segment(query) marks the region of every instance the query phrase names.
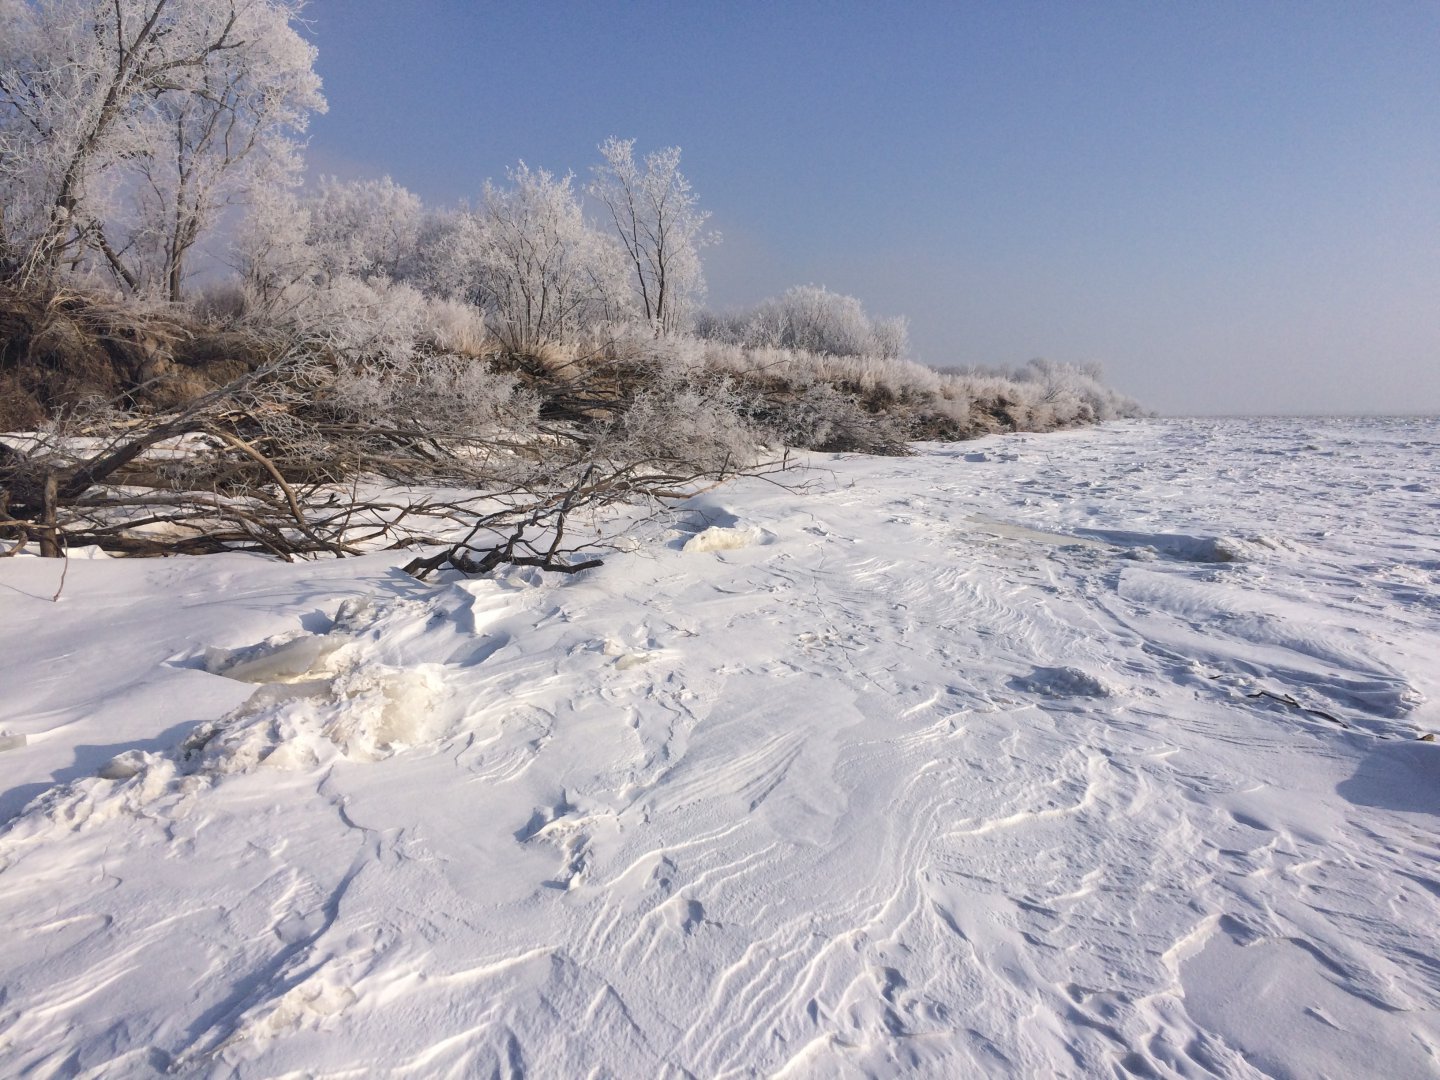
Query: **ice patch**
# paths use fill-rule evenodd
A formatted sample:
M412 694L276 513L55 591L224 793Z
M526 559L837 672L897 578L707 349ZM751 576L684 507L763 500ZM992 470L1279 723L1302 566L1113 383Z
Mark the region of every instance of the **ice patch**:
M197 725L174 750L165 755L131 750L109 760L96 773L101 780L133 782L129 802L142 801L141 788L162 792L167 779L177 775L212 779L267 768L301 771L335 759L372 762L443 736L445 725L436 718L442 689L437 663L401 668L381 664L348 631L373 622L382 615L369 600L343 603L330 634L287 633L238 649L209 648L201 658L205 671L258 686L245 702L222 718Z
M372 599L368 597L356 597L347 599L341 603L337 611L331 633L345 633L356 634L368 628L377 621L381 613Z
M291 990L281 997L272 1011L256 1024L254 1034L272 1037L298 1030L308 1024L338 1014L358 1000L354 990L346 986L329 984L320 979L311 979Z
M96 775L103 779L112 780L127 780L140 773L146 764L146 755L140 751L128 751L110 760L98 769Z
M186 756L195 760L203 771L221 774L247 772L261 765L285 769L308 768L336 754L350 761L378 761L400 750L427 742L443 733L433 717L441 683L429 665L401 669L371 663L326 677L262 686L243 705L221 720L199 727L181 748Z
M990 518L980 515L973 515L969 518L981 531L1006 538L1030 541L1062 547L1075 547L1106 550L1108 545L1095 540L1073 535L1051 532Z

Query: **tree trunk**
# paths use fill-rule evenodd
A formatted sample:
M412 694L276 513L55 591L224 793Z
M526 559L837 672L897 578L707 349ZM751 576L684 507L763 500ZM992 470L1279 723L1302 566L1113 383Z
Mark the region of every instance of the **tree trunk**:
M59 537L56 508L58 493L57 475L51 471L46 474L43 489L43 500L40 536L40 553L43 558L59 558L62 554Z

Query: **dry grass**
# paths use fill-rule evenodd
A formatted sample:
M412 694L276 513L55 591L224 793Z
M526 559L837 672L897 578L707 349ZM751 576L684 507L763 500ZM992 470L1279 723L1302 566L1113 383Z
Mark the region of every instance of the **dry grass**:
M179 307L115 301L89 294L63 292L46 296L0 287L0 430L31 430L50 416L96 400L124 409L162 409L175 407L228 382L265 361L274 349L261 334L216 328Z

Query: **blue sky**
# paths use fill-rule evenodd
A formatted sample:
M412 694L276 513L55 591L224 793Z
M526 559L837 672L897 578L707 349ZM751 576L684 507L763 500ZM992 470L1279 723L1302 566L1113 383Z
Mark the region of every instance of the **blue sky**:
M311 0L305 10L331 110L312 124L310 170L351 177L389 175L439 206L465 199L516 161L586 176L606 135L637 138L639 150L681 145L684 169L725 240L706 257L712 307L743 305L804 282L859 296L874 314L908 314L917 358L932 364L1006 364L1034 357L1103 363L1113 383L1163 412L1440 412L1440 3L1329 2L1081 3L462 3L457 0Z

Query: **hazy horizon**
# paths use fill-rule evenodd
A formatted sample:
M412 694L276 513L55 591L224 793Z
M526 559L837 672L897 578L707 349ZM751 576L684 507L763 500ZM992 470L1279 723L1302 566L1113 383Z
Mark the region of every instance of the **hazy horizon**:
M373 0L311 0L305 11L331 110L312 124L310 175L391 176L436 206L471 197L518 160L585 179L605 136L636 137L640 151L673 145L724 243L705 252L711 308L747 306L794 284L816 284L859 297L873 314L909 316L915 359L937 366L1010 365L1034 358L1103 364L1109 382L1162 414L1440 413L1440 75L1440 8L1430 4L1213 4L1187 8L1141 4L908 5L901 13L850 3L676 7L649 3L537 4L485 9L439 0L398 6Z

